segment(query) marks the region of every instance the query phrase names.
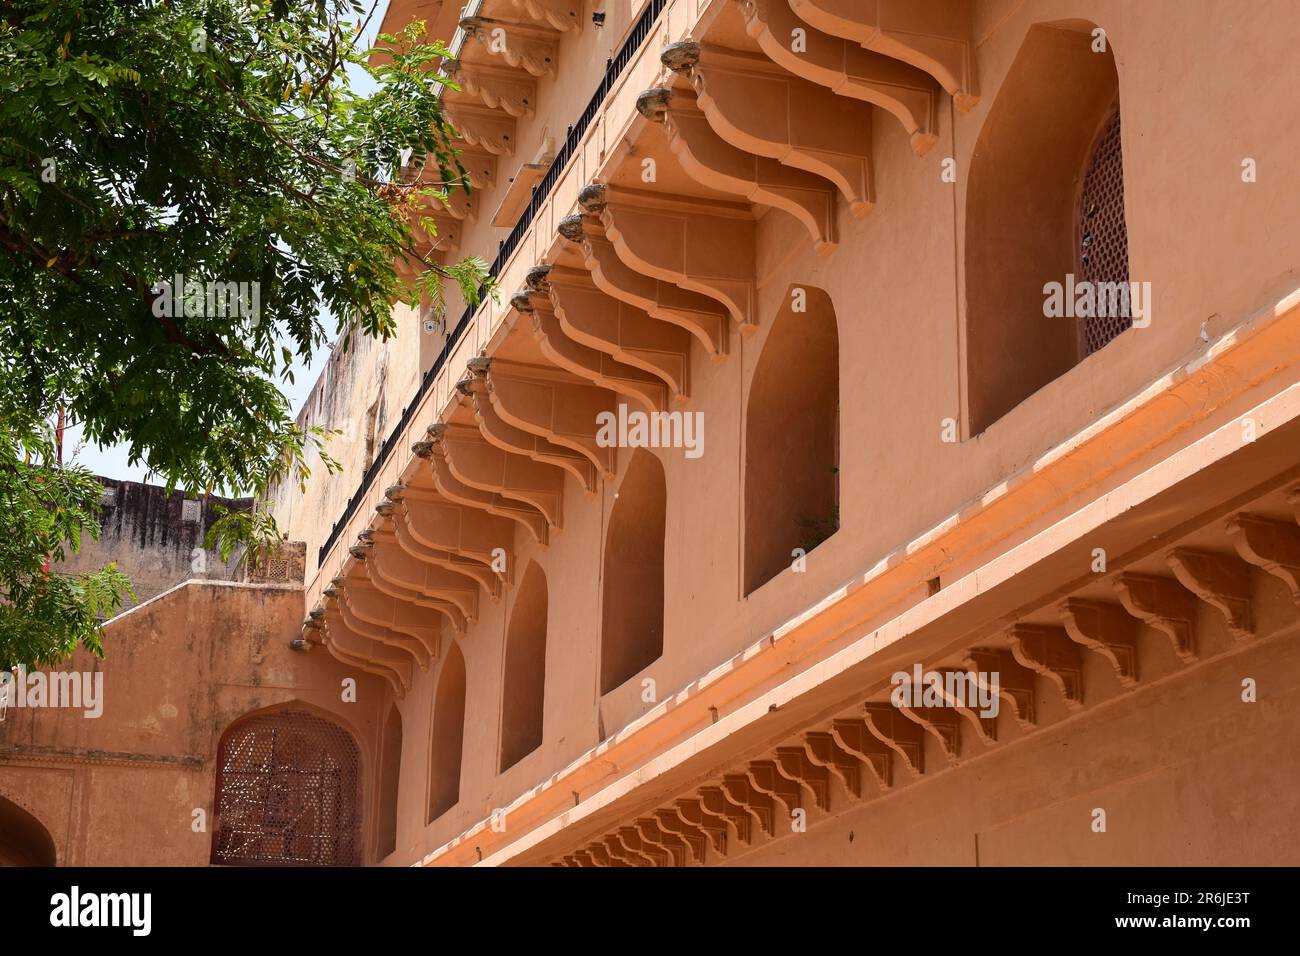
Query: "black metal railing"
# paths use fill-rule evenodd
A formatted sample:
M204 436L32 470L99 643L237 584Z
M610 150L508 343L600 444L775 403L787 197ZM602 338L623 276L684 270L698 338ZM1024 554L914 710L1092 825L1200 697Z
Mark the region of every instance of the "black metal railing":
M541 181L534 187L529 204L507 237L500 242L497 255L489 267L489 273L495 277L519 245L543 203L557 184L583 137L618 79L650 35L653 26L669 0L651 0L614 57L608 59L602 80L574 125L569 128L564 142ZM445 343L433 364L425 373L415 394L403 411L395 427L378 451L318 553L318 565L323 564L326 556L350 521L426 395L472 321L477 308L471 305L466 307L455 326L449 329Z

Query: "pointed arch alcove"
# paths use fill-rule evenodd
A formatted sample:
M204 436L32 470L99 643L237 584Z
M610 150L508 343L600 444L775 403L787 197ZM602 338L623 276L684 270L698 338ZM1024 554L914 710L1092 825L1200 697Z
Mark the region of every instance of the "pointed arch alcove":
M1110 318L1082 315L1096 307L1070 308L1068 317L1054 313L1047 303L1051 284L1068 290L1080 281L1128 284L1128 243L1124 208L1118 74L1113 50L1106 38L1104 50L1091 22L1076 20L1031 26L988 113L974 147L965 202L965 303L967 395L970 435L979 434L1021 402L1132 325L1127 305Z
M664 566L667 493L664 469L657 456L639 447L632 454L619 485L609 521L604 554L600 685L602 695L616 689L662 655L664 632Z
M502 772L514 765L542 744L543 736L548 600L546 576L537 562L530 562L522 577L509 620L505 643L499 767Z
M401 714L394 702L390 707L383 731L381 746L379 812L376 859L381 860L395 851L396 847L403 731Z
M839 529L839 337L835 311L828 294L819 288L796 284L790 288L761 352L750 385L745 413L744 494L744 592L746 596L793 564L797 550L809 553Z
M440 670L435 694L430 751L428 823L434 821L458 802L463 748L466 695L466 672L463 654L455 642L451 641Z

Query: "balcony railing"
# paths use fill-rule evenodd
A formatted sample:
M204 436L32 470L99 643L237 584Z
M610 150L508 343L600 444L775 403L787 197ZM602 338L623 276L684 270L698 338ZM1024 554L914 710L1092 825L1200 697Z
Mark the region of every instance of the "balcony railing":
M668 0L651 0L615 55L607 61L602 80L575 123L568 128L565 141L545 175L534 189L529 204L508 236L500 242L498 251L489 268L491 276L498 275L527 233L537 213L561 177L584 135L617 81L651 33L653 25L667 5ZM459 341L472 322L477 307L471 305L466 307L456 324L450 329L444 345L436 359L424 375L415 394L403 411L396 425L379 450L318 553L318 565L323 564L326 556L350 521L409 424L421 402L448 361Z

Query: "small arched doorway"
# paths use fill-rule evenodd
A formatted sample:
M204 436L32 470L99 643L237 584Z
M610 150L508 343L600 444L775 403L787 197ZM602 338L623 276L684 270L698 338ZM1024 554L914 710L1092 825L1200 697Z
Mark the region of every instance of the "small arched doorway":
M210 862L220 865L348 866L361 865L361 761L358 747L351 733L339 724L303 710L287 709L245 717L231 726L222 737L218 751L214 834Z

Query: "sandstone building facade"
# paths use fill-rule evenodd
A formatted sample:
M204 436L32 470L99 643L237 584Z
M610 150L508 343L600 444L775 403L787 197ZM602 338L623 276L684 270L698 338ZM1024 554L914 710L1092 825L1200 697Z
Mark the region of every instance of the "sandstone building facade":
M422 16L435 36L454 36L446 99L473 191L453 191L420 253L492 260L502 295L476 308L404 309L397 338L336 351L303 410L303 422L337 428L343 472L278 490L273 506L290 539L307 543L303 583L186 582L108 624L104 715L13 709L0 729L0 817L8 860L71 863L486 865L1295 864L1300 683L1300 195L1294 184L1300 117L1295 10L1289 3L1098 0L470 0L392 0L385 30ZM898 674L936 675L930 693L899 697Z

